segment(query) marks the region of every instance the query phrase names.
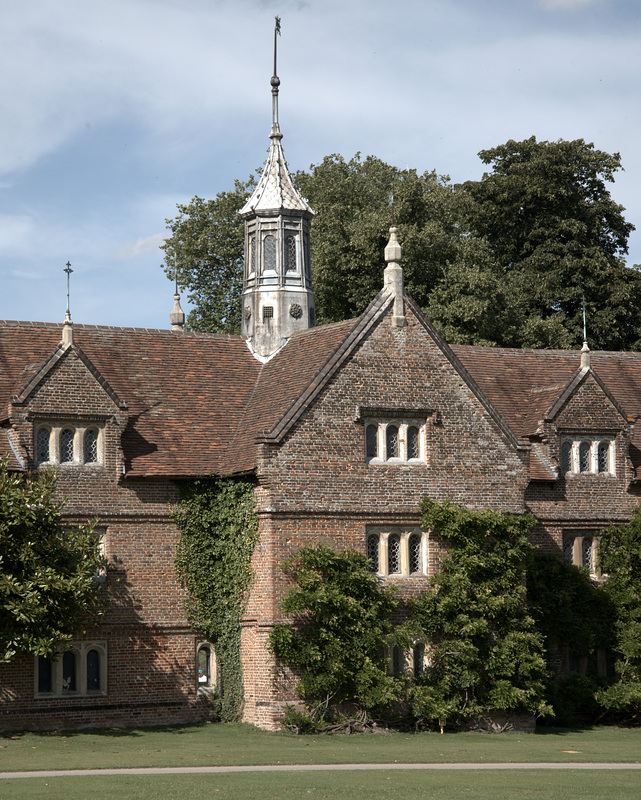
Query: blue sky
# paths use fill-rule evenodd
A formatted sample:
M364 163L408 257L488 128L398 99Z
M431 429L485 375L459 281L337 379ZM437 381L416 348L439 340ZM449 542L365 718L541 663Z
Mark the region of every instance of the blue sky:
M176 215L176 204L197 195L210 198L263 165L271 119L270 79L274 15L282 17L282 36L279 42L280 118L286 155L292 169L305 168L331 153L375 155L398 166L437 171L457 181L480 178L484 168L476 153L511 139L584 139L609 152L620 152L624 168L610 192L639 230L631 236L628 264L641 263L641 5L635 0L380 0L29 0L3 5L0 42L0 318L62 322L66 305L65 262L72 263L71 310L74 322L167 328L174 290L160 267L166 218Z

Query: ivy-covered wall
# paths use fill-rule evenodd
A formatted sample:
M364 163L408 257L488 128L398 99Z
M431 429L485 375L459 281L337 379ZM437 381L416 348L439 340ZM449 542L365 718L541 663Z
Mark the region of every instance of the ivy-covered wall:
M242 717L243 691L240 652L240 622L253 576L251 558L258 536L258 521L254 511L254 492L255 482L254 478L216 479L202 478L180 486L180 499L174 517L181 534L175 564L178 579L189 593L187 612L192 626L214 645L220 672L221 720L236 721Z

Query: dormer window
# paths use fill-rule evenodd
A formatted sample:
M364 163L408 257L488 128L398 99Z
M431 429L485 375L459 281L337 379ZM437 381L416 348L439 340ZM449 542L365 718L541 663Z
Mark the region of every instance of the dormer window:
M34 460L37 466L46 465L58 465L62 466L81 465L98 465L103 463L102 450L103 426L96 424L59 424L46 422L36 425L34 440Z
M614 474L614 455L613 440L609 437L581 436L583 437L564 437L561 442L561 469L564 474Z

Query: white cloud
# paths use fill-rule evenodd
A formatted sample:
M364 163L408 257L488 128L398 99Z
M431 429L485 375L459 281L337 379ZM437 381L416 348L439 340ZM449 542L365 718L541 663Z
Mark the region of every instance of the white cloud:
M125 259L134 258L139 255L154 252L156 254L167 236L167 232L161 232L145 237L139 238L133 242L127 242L122 244L114 251L109 255L116 259Z

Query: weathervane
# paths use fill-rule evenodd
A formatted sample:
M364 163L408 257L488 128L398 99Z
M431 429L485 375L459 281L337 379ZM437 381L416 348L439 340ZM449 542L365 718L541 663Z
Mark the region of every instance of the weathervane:
M270 137L282 138L279 128L278 113L278 86L281 84L277 74L277 37L281 34L280 17L275 16L274 43L274 71L271 79L272 93L272 107L273 113L272 130Z
M63 270L67 275L67 303L65 319L67 321L71 321L70 310L70 275L73 271L71 267L70 262L68 261L64 270Z

